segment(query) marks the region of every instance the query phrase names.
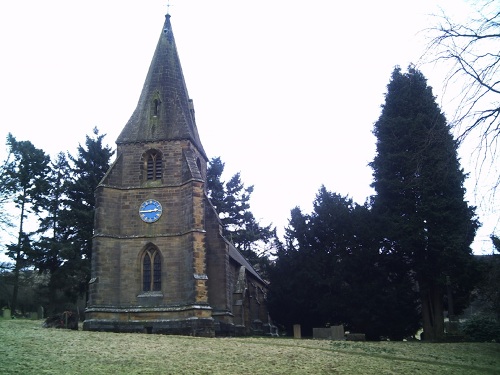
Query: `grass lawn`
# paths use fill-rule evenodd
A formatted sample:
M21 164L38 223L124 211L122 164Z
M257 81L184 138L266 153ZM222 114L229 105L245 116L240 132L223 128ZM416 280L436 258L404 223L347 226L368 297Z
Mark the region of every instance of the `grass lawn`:
M451 343L439 344L415 342L356 342L278 338L200 338L196 337L92 332L42 328L42 320L6 320L0 318L0 374L150 374L354 374L500 374L500 344L490 343Z

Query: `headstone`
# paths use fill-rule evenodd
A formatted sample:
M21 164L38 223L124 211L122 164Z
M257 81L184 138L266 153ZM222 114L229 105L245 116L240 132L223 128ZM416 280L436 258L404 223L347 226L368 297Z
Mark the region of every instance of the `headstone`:
M337 326L331 326L331 339L337 341L341 340L345 340L345 336L344 327L343 325L339 325Z
M346 340L349 341L366 341L366 339L365 334L357 333L348 333L346 336Z
M34 320L38 319L38 313L36 312L29 312L28 317L30 318L28 319Z
M11 310L9 309L3 309L3 317L6 319L11 319Z
M329 328L313 328L313 338L316 339L331 339L332 337L332 330Z
M343 340L345 340L345 336L344 329L343 325L339 325L337 326L332 326L328 328L313 328L313 338L316 339L325 339L338 341Z
M294 338L296 339L300 339L301 337L301 328L300 324L295 324L294 326L293 324Z
M37 313L38 313L38 319L44 319L44 310L43 306L39 306Z
M445 322L446 333L449 335L455 335L459 333L460 333L459 325L460 327L459 319L455 316L450 316L447 322Z

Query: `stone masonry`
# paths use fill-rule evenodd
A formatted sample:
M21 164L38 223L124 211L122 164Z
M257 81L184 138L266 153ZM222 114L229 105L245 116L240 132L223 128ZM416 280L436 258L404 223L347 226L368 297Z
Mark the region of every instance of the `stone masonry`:
M188 95L178 57L169 17L167 14L158 43L137 107L117 140L117 158L95 191L96 204L91 277L84 330L181 334L204 336L267 333L271 327L265 303L267 284L235 248L222 235L221 223L207 196L206 188L207 158L199 137L194 117L194 106ZM138 213L142 203L153 201L161 206L161 214L153 221L147 221Z

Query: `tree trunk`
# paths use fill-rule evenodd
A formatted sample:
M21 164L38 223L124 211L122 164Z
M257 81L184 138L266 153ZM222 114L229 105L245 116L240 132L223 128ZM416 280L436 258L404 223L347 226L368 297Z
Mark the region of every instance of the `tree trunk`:
M441 340L444 336L444 323L443 298L441 289L438 285L430 284L421 294L423 330L423 339L427 341L434 341Z
M17 303L19 286L20 266L19 258L20 256L20 251L19 246L16 251L16 258L14 270L14 281L11 306L12 315L14 316L16 308L17 308Z
M22 267L21 253L21 249L23 240L23 227L25 207L24 199L21 205L21 213L18 240L16 251L15 265L14 272L14 281L12 299L11 307L12 309L12 313L14 316L17 306L18 293L19 287L19 283L20 271Z

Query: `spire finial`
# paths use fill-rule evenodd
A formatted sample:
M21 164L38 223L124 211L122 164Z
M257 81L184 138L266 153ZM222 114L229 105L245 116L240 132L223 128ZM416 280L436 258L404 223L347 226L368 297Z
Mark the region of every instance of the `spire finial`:
M170 15L170 9L171 3L170 5L170 0L167 0L167 15Z

